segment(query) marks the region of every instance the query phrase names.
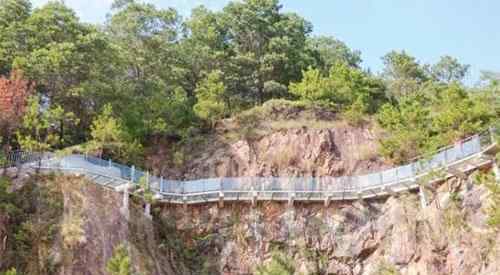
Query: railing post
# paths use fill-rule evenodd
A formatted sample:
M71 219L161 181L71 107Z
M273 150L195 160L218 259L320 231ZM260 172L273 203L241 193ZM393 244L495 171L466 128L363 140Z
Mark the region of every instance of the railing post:
M459 159L463 159L465 156L464 157L463 147L463 143L461 140L459 143L460 155Z
M135 173L136 169L134 165L132 165L131 168L131 180L134 184L135 182Z
M222 180L224 179L220 178L219 179L219 208L223 208L224 206L224 193L222 187Z
M181 191L182 195L183 207L184 211L187 211L187 205L188 199L186 193L185 186L186 182L184 180L182 183L182 189Z

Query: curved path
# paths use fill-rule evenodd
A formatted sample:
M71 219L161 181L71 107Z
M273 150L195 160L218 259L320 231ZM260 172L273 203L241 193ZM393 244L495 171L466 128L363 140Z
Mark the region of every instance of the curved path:
M115 163L111 161L82 155L72 155L57 157L50 154L41 155L25 153L16 153L9 156L7 161L12 164L23 165L33 168L58 171L65 173L84 175L97 184L120 191L128 190L142 181L149 185L150 190L155 194L154 198L164 202L184 204L192 204L209 202L270 200L299 201L324 201L326 204L335 200L351 200L383 196L420 188L420 184L444 179L455 176L462 177L474 170L493 163L492 153L496 150L496 144L493 139L490 130L480 135L476 135L455 144L439 150L431 157L419 159L409 164L367 175L340 177L319 177L315 178L297 177L253 177L205 179L190 181L176 181L155 177L131 167Z

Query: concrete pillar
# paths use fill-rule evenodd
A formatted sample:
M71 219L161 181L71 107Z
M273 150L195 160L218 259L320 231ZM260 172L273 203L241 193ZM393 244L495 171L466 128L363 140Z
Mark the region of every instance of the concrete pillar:
M291 193L289 194L288 205L289 207L293 207L296 194L295 193Z
M326 198L325 197L324 206L325 208L329 207L330 204L332 199L332 195L328 194Z
M257 205L258 193L255 191L253 191L252 194L252 207L256 207Z
M148 201L145 205L144 212L145 216L149 219L152 220L151 209L151 205Z
M421 186L419 188L419 195L422 209L423 208L427 208L425 207L429 204L428 203L427 197L425 193L425 189Z
M125 220L129 220L130 216L129 205L129 192L128 188L125 188L122 193L123 193L123 201L122 206L120 210L121 214L127 219Z
M224 206L224 193L221 191L219 191L219 200L218 204L219 208L223 208Z

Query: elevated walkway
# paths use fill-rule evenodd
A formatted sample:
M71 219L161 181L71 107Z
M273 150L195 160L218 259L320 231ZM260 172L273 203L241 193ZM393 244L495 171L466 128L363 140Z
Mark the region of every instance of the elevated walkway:
M405 165L371 174L355 176L335 177L252 177L204 179L189 181L166 180L118 163L84 155L71 155L58 157L52 154L32 154L21 152L15 153L9 156L8 160L12 165L25 166L32 168L53 171L59 171L69 174L85 175L89 179L97 184L119 191L128 190L130 186L137 186L141 179L148 184L156 199L163 202L175 204L197 204L210 202L239 201L287 201L291 203L295 201L323 201L326 205L332 201L366 199L386 196L417 189L423 185L453 177L463 177L475 170L493 163L492 157L497 150L497 146L493 138L492 132L488 131L482 134L476 135L450 146L441 149L427 157L423 157Z

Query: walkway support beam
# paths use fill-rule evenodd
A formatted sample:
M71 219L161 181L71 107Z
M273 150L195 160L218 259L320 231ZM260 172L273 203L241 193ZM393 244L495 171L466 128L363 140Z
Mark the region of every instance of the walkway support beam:
M453 175L461 179L466 179L467 177L466 173L458 169L452 167L448 167L448 172Z
M397 194L392 188L388 186L385 186L381 189L392 196L397 196Z
M428 201L427 196L425 192L425 188L423 186L419 186L419 195L422 209L426 208L428 204Z
M332 199L332 195L330 194L328 194L325 199L324 202L324 207L327 208L328 208L330 204Z
M224 208L224 194L221 190L219 193L219 200L218 204L219 208Z
M295 193L290 193L290 195L288 199L288 205L289 207L293 207L294 206L294 202L296 195Z
M121 214L128 220L130 218L129 203L129 191L131 187L131 185L129 184L125 184L123 185L116 188L116 189L118 192L122 192L122 206L120 209Z
M144 213L146 217L147 218L151 220L152 220L151 209L151 203L147 202L146 202L144 210Z
M252 207L256 207L257 205L258 193L255 191L252 192L252 197L251 201L252 203Z

